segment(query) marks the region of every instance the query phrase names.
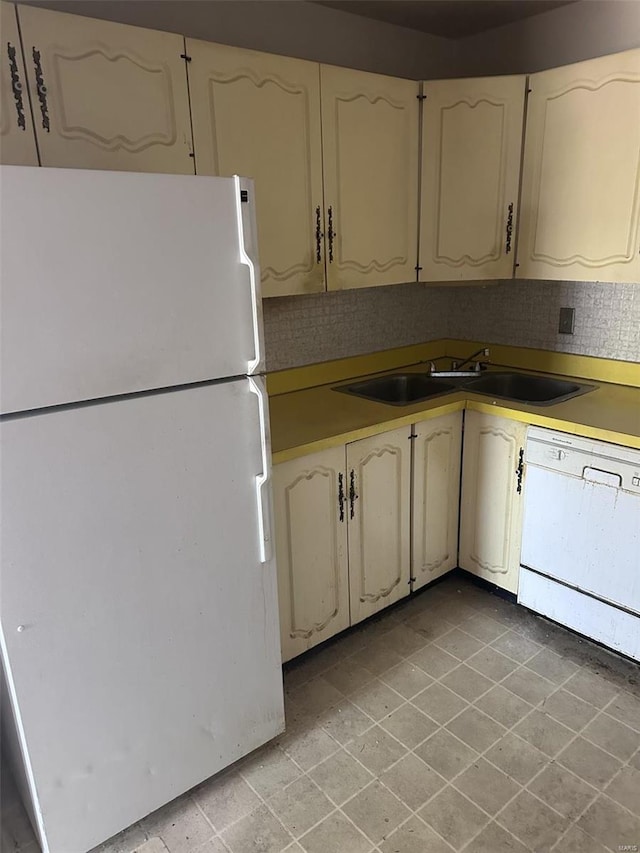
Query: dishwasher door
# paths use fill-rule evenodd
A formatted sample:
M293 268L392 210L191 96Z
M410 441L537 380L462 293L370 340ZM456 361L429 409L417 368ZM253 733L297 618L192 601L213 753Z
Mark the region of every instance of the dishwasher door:
M521 558L522 565L548 577L629 611L640 614L640 453L604 443L599 443L542 430L530 430L526 449L527 471Z

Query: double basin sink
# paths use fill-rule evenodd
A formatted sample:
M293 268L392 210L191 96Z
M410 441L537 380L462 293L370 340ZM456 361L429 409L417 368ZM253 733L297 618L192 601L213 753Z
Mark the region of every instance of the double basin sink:
M396 406L405 406L458 390L463 390L502 399L538 406L551 405L591 391L595 386L583 385L568 381L526 374L507 372L494 372L471 377L460 377L434 378L428 374L405 372L366 379L334 388L337 391Z

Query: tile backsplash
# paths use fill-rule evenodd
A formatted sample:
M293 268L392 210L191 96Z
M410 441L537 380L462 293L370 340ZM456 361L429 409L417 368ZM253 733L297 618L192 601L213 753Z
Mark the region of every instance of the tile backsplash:
M271 371L447 337L551 350L623 360L637 361L640 357L640 284L512 280L460 286L428 286L412 284L264 300L265 338L267 369ZM565 306L575 308L575 327L573 336L558 334L559 309Z

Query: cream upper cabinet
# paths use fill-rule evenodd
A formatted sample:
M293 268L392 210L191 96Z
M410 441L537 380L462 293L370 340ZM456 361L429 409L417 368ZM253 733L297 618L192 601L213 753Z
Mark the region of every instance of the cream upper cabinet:
M512 593L517 593L519 570L522 517L522 457L527 425L515 421L468 410L465 415L461 502L459 566Z
M45 166L194 174L192 151L188 94L182 36L20 5L19 16L41 163Z
M284 661L292 658L350 625L347 553L347 530L345 484L345 448L341 446L273 466L273 484L282 652Z
M517 276L524 278L639 282L640 275L640 48L536 74L531 77L526 130Z
M423 84L421 216L420 226L419 281L446 281L509 278L513 275L526 76L510 76L428 82Z
M410 428L406 427L347 444L347 488L349 527L348 537L351 623L356 623L409 594L410 572L410 489L411 453Z
M413 456L412 545L412 589L416 590L457 566L457 558L462 428L462 412L453 412L414 425Z
M418 183L418 143L419 86L417 82L324 65L321 68L323 153L327 240L327 283L330 290L407 282L416 280Z
M19 34L15 8L13 4L2 2L0 6L0 23L2 47L0 65L0 163L14 165L38 165L38 159Z
M188 67L197 174L229 176L235 174L252 177L255 183L263 296L274 296L321 291L325 289L325 274L319 66L315 63L187 39L187 51L191 59Z

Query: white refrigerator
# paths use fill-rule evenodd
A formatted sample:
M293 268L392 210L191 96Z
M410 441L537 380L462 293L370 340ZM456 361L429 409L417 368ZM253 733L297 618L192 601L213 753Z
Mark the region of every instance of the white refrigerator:
M282 732L284 725L275 568L271 542L268 411L263 379L262 327L252 182L238 179L1 166L1 287L0 449L2 713L5 738L17 770L19 783L44 853L83 853Z

